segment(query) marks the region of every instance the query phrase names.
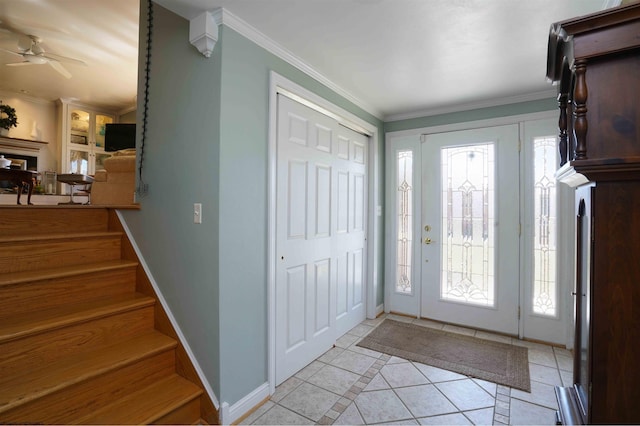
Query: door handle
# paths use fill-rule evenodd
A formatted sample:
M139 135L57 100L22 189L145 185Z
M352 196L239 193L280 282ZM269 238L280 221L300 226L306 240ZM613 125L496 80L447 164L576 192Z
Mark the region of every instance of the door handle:
M424 244L427 244L428 245L433 243L432 239L427 237L426 239L425 237Z

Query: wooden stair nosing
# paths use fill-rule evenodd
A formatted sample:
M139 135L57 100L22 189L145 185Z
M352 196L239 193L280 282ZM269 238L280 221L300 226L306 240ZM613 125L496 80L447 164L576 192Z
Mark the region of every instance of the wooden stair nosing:
M145 335L130 339L97 351L63 359L56 362L14 377L7 378L0 378L0 414L6 411L73 385L124 367L162 352L175 349L177 342L173 339L156 331L153 331Z
M13 315L8 318L2 318L0 325L0 344L9 341L63 327L100 318L118 313L154 305L156 299L139 293L135 293L131 295L116 296L75 305L52 308L36 312L29 312L19 315Z
M174 374L147 387L120 399L111 404L93 412L91 415L78 419L78 424L151 424L185 404L201 396L203 392L198 386L176 374Z
M15 272L3 274L0 278L0 287L50 279L68 277L76 275L106 271L120 269L124 269L137 266L138 262L122 259L117 259L84 264L72 265L56 268Z
M0 237L0 244L6 243L27 242L46 242L62 240L71 240L95 238L100 238L117 236L121 236L123 234L118 231L94 231L90 232L64 233L39 234L35 235L15 235Z

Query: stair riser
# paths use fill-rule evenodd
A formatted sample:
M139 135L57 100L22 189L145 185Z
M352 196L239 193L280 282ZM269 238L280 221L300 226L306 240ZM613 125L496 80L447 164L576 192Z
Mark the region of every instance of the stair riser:
M135 286L136 273L135 267L103 271L92 273L44 280L0 287L0 318L28 311L35 311L66 304L92 300L98 297L106 297L129 293L133 293Z
M16 272L56 268L71 265L77 265L120 258L120 251L121 237L117 235L94 238L78 238L63 240L57 240L41 242L33 241L7 242L0 244L0 270L6 272Z
M0 377L18 374L22 371L26 372L70 355L86 353L147 332L153 328L154 318L154 306L149 306L143 308L98 319L7 342L3 345L0 354Z
M134 391L147 386L173 372L175 367L174 350L170 350L120 369L66 388L15 408L5 413L0 413L3 423L39 424L71 424L76 419L83 417L117 399Z
M153 421L153 424L173 425L177 424L181 424L186 419L191 419L198 420L200 417L200 398L198 397L181 406L164 416L158 419Z
M38 235L56 233L97 232L106 231L108 214L107 209L84 209L32 208L27 212L20 208L5 208L1 210L0 235L5 236L15 236Z
M162 419L173 424L190 424L199 421L200 403L204 394L199 387L177 375L173 375L128 397L115 402L101 410L96 411L87 417L79 419L79 423L94 424L156 424Z

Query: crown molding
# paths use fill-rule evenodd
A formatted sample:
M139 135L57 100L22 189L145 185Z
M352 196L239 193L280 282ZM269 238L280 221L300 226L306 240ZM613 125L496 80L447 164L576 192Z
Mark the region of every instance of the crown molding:
M384 117L384 122L390 122L418 118L473 110L478 109L502 106L517 103L541 100L550 98L555 99L557 95L557 89L507 97L491 99L492 100L474 102L439 108L432 108L416 111L406 113L394 114Z
M79 102L78 98L60 98L54 102L60 105L67 105L65 106L71 105L89 110L94 112L98 111L104 113L108 113L114 115L118 115L118 110L112 107L105 107L88 104Z
M43 98L36 97L31 95L13 91L5 90L0 90L0 98L5 97L13 97L21 99L32 103L45 105L48 106L55 106L55 101L48 100Z
M137 104L134 104L130 106L118 111L118 116L121 116L131 112L137 110Z
M349 101L375 117L382 120L383 115L381 111L353 95L333 82L301 59L244 21L230 12L222 8L218 8L211 12L216 22L225 25L274 55L298 69L327 87Z

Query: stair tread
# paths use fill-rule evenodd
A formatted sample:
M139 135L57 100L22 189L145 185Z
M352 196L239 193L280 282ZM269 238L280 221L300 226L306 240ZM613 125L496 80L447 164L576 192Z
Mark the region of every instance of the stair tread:
M0 276L0 287L7 285L12 285L32 281L66 277L88 273L91 273L130 267L139 265L137 262L123 259L116 259L106 261L83 264L63 266L64 267L6 273Z
M7 318L0 318L0 344L4 342L81 322L103 317L112 314L153 305L156 302L154 298L138 293L127 294L108 297L71 305L65 305L37 311L11 315Z
M93 412L89 415L77 420L77 424L150 424L183 405L201 395L202 391L198 386L176 374L174 374L157 382L152 385L119 399L111 404Z
M148 333L92 352L68 357L47 365L14 376L0 378L0 413L16 407L22 404L55 392L66 387L120 368L153 355L175 348L177 344L175 340L159 332L153 330Z
M116 231L93 231L89 232L65 233L52 233L32 235L12 235L0 237L0 244L5 243L11 243L33 241L50 241L85 238L98 238L122 235L122 232Z

